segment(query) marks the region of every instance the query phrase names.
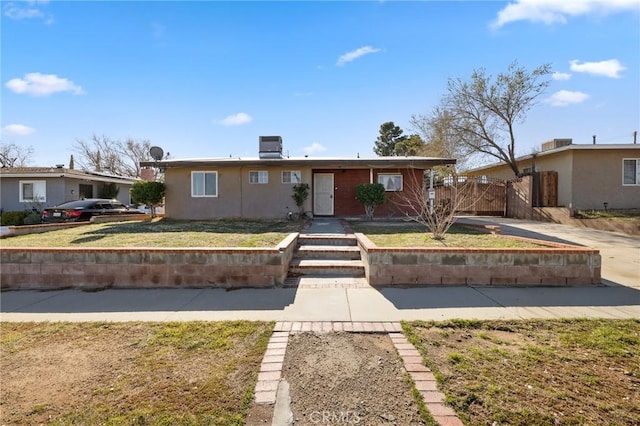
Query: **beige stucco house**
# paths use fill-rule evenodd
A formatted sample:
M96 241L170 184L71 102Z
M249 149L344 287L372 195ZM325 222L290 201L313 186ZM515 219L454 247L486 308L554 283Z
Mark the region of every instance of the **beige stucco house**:
M621 209L640 208L640 144L573 144L571 139L556 139L543 144L541 152L517 158L519 169L524 175L533 172L557 172L557 207L566 207L572 210L604 209L606 202L609 209ZM485 176L510 180L514 179L513 171L504 163L500 163L470 170L466 173L473 176Z
M422 157L332 158L291 158L282 156L282 139L277 137L261 137L259 156L254 158L209 158L165 160L140 163L144 167L155 167L163 170L166 187L165 206L165 217L176 219L263 218L285 218L288 212L297 212L297 207L292 197L294 184L307 183L310 187L310 194L304 206L304 213L316 216L359 216L364 214L363 206L356 201L355 197L357 184L378 182L385 185L389 201L376 211L376 216L396 216L405 214L391 201L406 192L418 176L421 183L423 171L439 165L456 164L454 159Z

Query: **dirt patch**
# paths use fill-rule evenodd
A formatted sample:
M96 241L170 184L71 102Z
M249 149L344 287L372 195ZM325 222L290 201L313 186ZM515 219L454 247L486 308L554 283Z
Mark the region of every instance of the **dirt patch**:
M374 334L336 333L321 334L312 333L300 333L290 336L281 377L290 384L291 408L296 425L340 424L393 425L420 425L425 424L420 415L418 406L413 397L409 377L388 335Z

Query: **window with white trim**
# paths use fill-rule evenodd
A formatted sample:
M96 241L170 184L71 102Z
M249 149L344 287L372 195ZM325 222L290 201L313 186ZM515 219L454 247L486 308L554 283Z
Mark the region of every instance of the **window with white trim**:
M218 171L193 171L191 174L191 197L218 197Z
M379 174L377 179L379 184L382 184L387 192L399 191L403 191L403 176L400 174Z
M285 184L296 184L301 182L301 172L298 170L286 170L282 171L282 183Z
M623 159L623 185L640 185L640 159Z
M46 180L31 180L29 181L19 181L19 202L46 202Z
M250 171L249 174L249 182L252 184L267 184L268 182L268 171Z

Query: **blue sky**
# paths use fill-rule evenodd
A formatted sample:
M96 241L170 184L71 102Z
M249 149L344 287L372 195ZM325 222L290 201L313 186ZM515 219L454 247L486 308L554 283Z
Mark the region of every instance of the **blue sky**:
M640 0L587 0L570 2L554 0L402 2L390 0L378 2L356 1L232 2L210 1L175 2L119 1L2 1L1 79L2 83L2 142L34 148L31 165L67 164L76 139L89 140L94 133L114 139L147 139L171 153L171 158L257 156L259 135L282 135L285 152L293 156L344 157L374 157L373 146L381 124L391 120L411 134L410 116L429 113L446 93L448 78L468 79L474 69L484 68L494 76L515 60L528 69L550 62L555 73L550 87L516 130L518 154L526 155L550 138L573 138L574 143L591 143L593 134L599 143L629 143L640 126Z

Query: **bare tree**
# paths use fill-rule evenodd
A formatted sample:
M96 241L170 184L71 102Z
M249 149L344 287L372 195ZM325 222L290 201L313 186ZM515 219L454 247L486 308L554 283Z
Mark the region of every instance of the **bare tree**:
M460 142L454 131L452 114L441 106L435 108L430 115L412 115L410 122L413 129L425 142L421 151L421 155L445 158L454 158L457 160L455 166L456 170L462 169L469 159L473 154L473 149L468 145Z
M4 168L19 167L24 167L30 162L33 152L33 148L30 146L26 147L18 145L14 143L8 143L0 142L0 167Z
M520 175L516 159L516 146L515 125L524 121L526 114L549 85L551 80L543 78L552 72L549 64L542 65L531 71L519 66L517 62L512 62L506 72L498 74L495 80L482 69L473 71L470 82L457 78L448 81L448 93L443 100L444 107L451 116L451 131L460 143L466 144L476 152L491 156L508 164L516 176Z
M460 176L453 174L446 177L439 185L438 192L441 198L436 198L434 193L426 186L423 173L414 172L407 175L408 182L404 185L404 190L393 202L405 213L407 218L424 226L432 235L435 240L444 240L449 229L454 224L456 215L462 211L471 209L479 202L489 189L490 184L485 185L479 194L475 178Z
M129 138L123 141L111 139L105 136L98 136L94 134L89 141L81 140L77 140L74 146L74 151L80 155L77 161L81 168L87 170L103 171L114 175L132 177L140 177L140 161L152 161L149 151L151 145L148 140L144 140L140 141Z

